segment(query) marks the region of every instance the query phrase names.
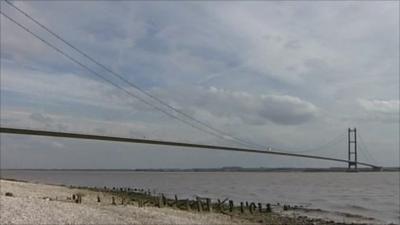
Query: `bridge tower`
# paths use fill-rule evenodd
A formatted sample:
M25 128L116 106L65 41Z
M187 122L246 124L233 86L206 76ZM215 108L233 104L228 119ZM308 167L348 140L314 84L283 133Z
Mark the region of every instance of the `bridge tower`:
M357 172L357 132L356 128L350 129L352 128L348 128L348 170L350 172Z

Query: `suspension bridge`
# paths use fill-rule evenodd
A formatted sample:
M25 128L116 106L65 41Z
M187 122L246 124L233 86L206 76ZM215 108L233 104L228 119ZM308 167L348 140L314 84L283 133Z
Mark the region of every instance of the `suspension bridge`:
M145 144L156 145L173 146L190 148L203 149L209 149L231 151L251 153L277 155L304 158L323 160L347 163L348 165L349 171L357 171L357 166L361 165L370 167L375 170L380 170L382 167L373 164L362 162L358 162L356 156L352 161L351 155L357 155L357 150L356 148L352 151L350 147L350 143L357 143L349 139L349 159L340 159L320 156L277 151L257 149L212 145L195 144L191 143L165 141L146 139L128 138L112 136L95 135L75 133L59 132L47 131L41 130L23 129L0 127L0 133L41 136L55 137L79 139L96 140L104 141L121 142ZM352 130L349 129L349 138Z
M216 137L220 139L225 139L245 147L235 147L212 145L208 145L180 142L164 141L148 139L129 138L113 136L98 135L78 133L59 132L43 130L12 128L14 127L0 127L0 133L9 134L43 136L63 138L83 139L104 141L136 143L144 144L170 146L201 149L209 149L252 153L274 155L332 161L336 162L347 163L349 171L357 171L357 166L360 165L370 167L375 170L381 169L377 165L364 162L359 162L357 156L357 137L355 129L348 129L348 158L344 159L314 155L289 152L273 149L265 149L265 147L229 134L206 123L173 106L130 81L122 75L117 73L109 67L100 62L55 32L9 1L4 0L8 7L21 15L37 26L36 28L31 28L0 9L0 14L9 21L27 33L87 72L89 74L124 93L128 98L133 98L176 120L202 132ZM37 29L41 29L49 35L58 40L63 46L56 44L45 38L37 32L32 31ZM63 48L67 48L89 61L97 67L96 69L69 53ZM130 90L135 89L140 95ZM101 73L100 69L106 73Z

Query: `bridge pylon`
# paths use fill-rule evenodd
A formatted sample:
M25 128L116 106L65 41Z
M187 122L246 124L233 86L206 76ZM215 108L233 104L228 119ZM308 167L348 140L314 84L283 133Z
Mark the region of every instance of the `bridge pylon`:
M350 172L356 172L358 171L357 164L357 132L356 128L350 129L352 128L348 128L348 167L347 171Z

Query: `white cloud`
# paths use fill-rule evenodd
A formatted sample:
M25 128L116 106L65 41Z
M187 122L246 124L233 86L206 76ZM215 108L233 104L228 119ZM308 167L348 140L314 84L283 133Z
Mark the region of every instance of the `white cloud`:
M400 104L399 100L371 100L361 99L360 98L359 103L366 111L371 112L381 113L390 114L399 114L399 108Z
M183 87L172 90L158 90L157 94L161 96L165 96L177 106L184 109L188 108L193 114L198 115L202 112L207 112L213 116L212 123L223 118L235 121L236 117L246 124L257 125L264 125L265 123L272 122L279 124L290 125L300 124L316 118L318 114L318 108L311 103L294 96L282 95L257 95L244 92L236 92L212 87L208 89L194 87L190 89Z
M375 100L359 99L358 102L362 110L360 114L357 119L368 122L378 122L395 124L400 121L399 100Z

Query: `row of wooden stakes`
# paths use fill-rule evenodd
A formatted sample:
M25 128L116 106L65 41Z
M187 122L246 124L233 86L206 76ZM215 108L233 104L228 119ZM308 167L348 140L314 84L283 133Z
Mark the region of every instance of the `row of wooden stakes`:
M103 191L110 192L120 197L121 201L120 200L121 205L131 204L133 202L137 202L138 207L152 206L161 208L164 207L172 207L184 210L192 211L193 210L200 212L210 212L214 211L223 212L237 212L244 213L248 212L252 214L255 213L268 213L272 212L271 204L266 204L250 202L241 202L236 207L233 200L225 199L223 200L217 199L217 202L213 202L210 198L197 197L193 200L187 199L179 199L176 194L173 199L166 198L164 194L152 195L150 190L139 189L135 188L115 188L110 189L104 186L104 189L93 188L99 191ZM75 194L72 199L77 203L82 203L82 195ZM112 195L111 200L111 205L117 205L116 197ZM99 194L97 197L97 202L101 202Z

